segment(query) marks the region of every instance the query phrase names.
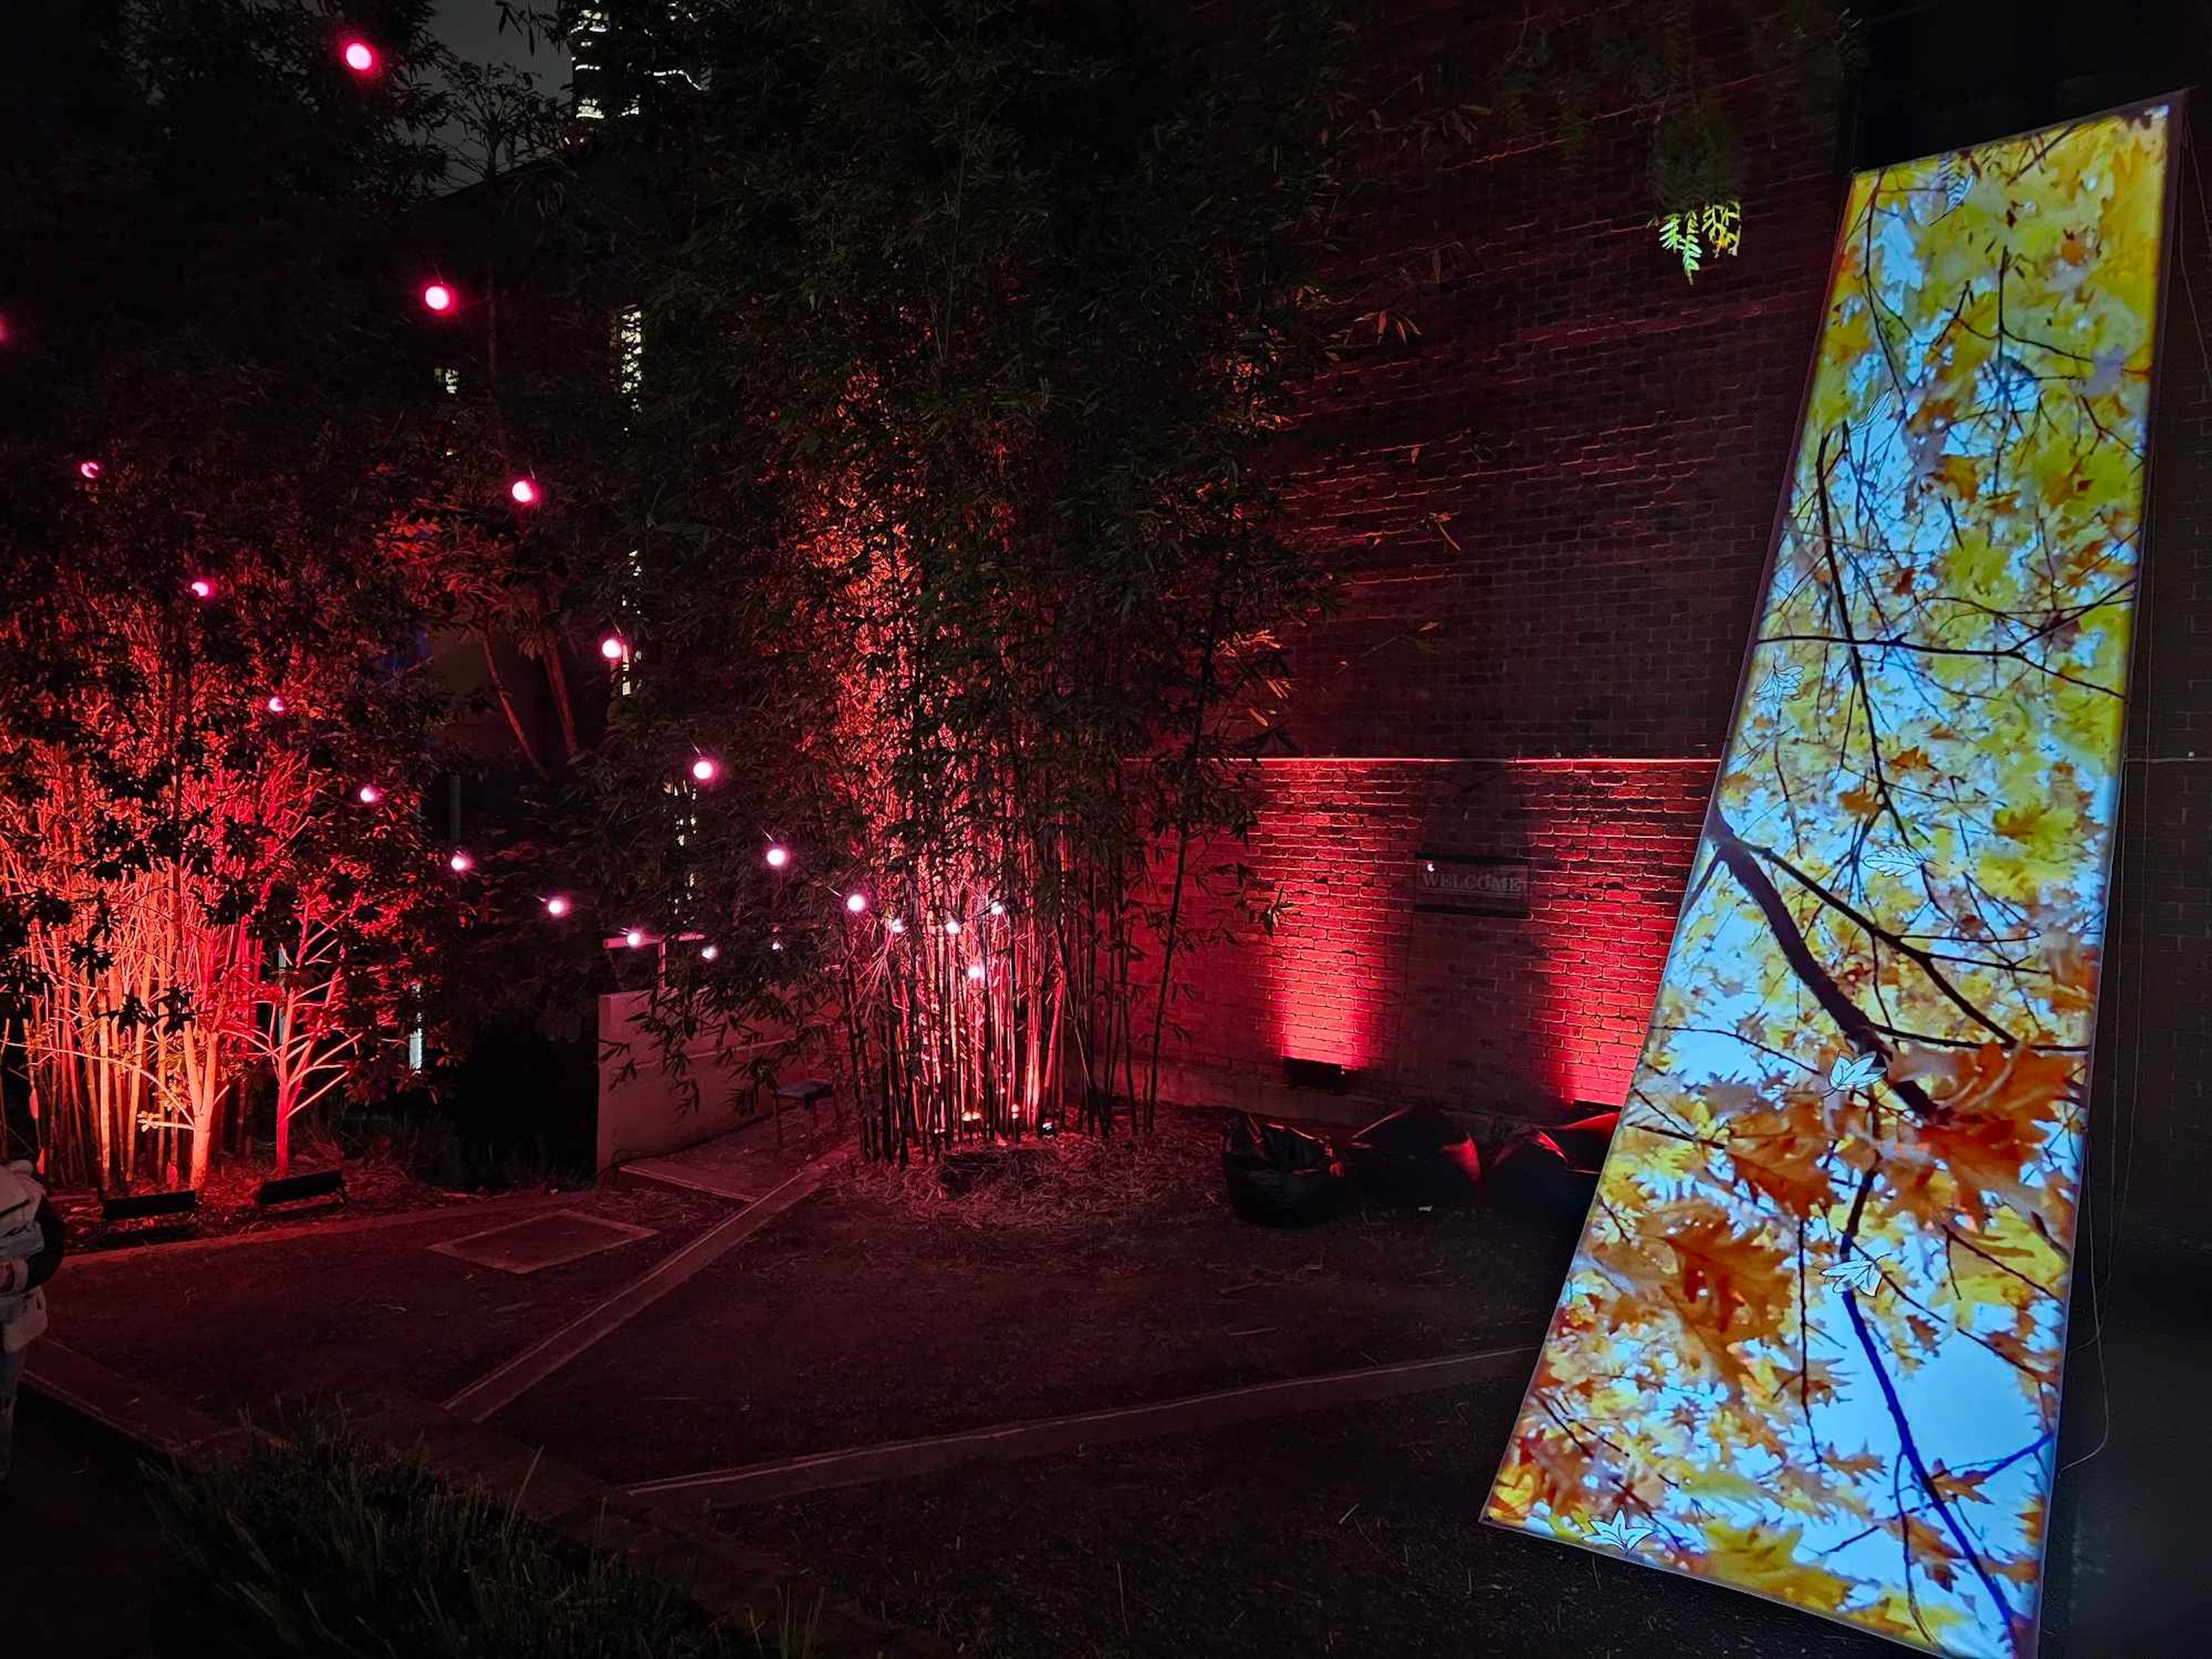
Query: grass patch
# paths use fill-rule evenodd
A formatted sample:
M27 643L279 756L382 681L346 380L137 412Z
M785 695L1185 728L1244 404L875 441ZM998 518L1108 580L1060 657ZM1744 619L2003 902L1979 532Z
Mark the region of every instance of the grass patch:
M812 1650L815 1616L785 1608L780 1628L735 1633L716 1627L696 1605L620 1558L574 1547L505 1503L440 1479L419 1462L364 1443L339 1417L318 1412L287 1421L282 1439L258 1436L243 1455L156 1474L155 1508L213 1621L210 1649L275 1659L800 1659Z

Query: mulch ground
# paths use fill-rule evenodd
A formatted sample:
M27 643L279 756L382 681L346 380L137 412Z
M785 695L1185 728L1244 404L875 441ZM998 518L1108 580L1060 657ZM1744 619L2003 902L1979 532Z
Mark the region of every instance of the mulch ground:
M1317 1228L1284 1233L1237 1221L1221 1200L1214 1123L1195 1116L1164 1123L1154 1142L1098 1145L1062 1136L1024 1176L948 1200L930 1173L848 1170L746 1244L495 1418L495 1425L618 1483L1486 1347L1537 1339L1555 1298L1565 1249L1486 1210L1355 1209Z

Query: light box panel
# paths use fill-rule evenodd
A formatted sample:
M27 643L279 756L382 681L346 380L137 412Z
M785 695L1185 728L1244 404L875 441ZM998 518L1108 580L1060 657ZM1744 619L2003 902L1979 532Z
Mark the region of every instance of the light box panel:
M2083 1155L2087 1070L2106 928L2166 225L2171 107L2161 102L1856 177L1850 185L1789 489L1724 760L1622 1121L1485 1518L1748 1591L1947 1655L2026 1655L2034 1642Z

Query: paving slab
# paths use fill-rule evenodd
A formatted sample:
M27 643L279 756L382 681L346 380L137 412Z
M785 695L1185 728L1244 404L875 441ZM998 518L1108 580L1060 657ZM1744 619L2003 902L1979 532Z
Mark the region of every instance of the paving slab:
M653 1229L595 1217L573 1209L531 1217L460 1238L431 1244L431 1250L462 1261L517 1275L533 1273L652 1236Z

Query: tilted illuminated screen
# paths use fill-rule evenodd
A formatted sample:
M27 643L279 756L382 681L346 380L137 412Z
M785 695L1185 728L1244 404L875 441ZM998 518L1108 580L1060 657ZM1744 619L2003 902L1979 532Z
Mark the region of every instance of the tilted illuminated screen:
M1485 1518L1756 1593L1944 1654L2024 1655L2034 1643L2118 787L2166 211L2170 109L2160 104L1856 177L1851 184L1791 482L1729 742L1630 1098Z

